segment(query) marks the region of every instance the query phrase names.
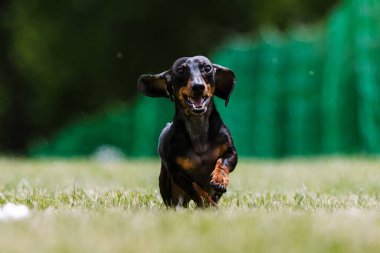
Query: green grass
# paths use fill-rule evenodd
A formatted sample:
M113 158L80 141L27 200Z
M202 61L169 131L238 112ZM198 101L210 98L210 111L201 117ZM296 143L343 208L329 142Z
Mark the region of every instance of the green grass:
M231 174L228 192L223 198L218 209L199 210L192 205L189 209L168 210L163 206L158 189L159 160L136 160L104 165L93 161L31 160L14 160L2 158L0 162L0 207L8 202L28 205L32 212L31 217L18 221L0 221L0 252L269 252L380 252L380 160L373 158L339 158L295 159L280 161L241 160L235 172Z

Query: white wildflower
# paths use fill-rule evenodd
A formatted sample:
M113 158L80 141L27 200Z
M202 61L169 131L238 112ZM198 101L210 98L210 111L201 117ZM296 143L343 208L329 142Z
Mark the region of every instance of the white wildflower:
M16 205L11 203L7 203L6 205L1 208L0 209L0 221L5 220L18 220L26 218L30 216L30 212L27 206L23 205Z

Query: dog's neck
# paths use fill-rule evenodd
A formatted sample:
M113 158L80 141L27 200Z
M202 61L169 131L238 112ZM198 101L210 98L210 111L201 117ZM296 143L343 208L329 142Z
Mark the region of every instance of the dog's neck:
M185 120L186 129L188 133L194 149L196 153L201 153L205 152L208 148L208 142L209 120L209 115L204 115L208 112L202 115L190 116L190 120Z
M209 148L209 144L208 140L209 138L210 120L210 116L215 109L213 102L211 102L205 113L199 115L191 113L187 114L182 110L177 108L176 113L177 117L184 123L187 133L193 146L195 152L199 153L203 153Z

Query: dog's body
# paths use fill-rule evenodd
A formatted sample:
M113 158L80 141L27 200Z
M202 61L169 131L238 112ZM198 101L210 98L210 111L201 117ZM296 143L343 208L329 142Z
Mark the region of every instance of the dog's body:
M235 78L232 71L224 67L213 64L205 57L201 56L181 58L176 61L171 69L160 74L154 75L144 75L139 78L138 89L147 96L156 97L168 97L175 101L175 114L172 122L163 129L159 139L158 151L161 158L161 173L159 179L160 191L166 206L187 206L191 199L199 206L216 206L220 197L226 190L228 183L228 174L233 171L237 163L237 155L230 132L224 124L213 103L213 95L223 98L228 105L229 97L235 85Z

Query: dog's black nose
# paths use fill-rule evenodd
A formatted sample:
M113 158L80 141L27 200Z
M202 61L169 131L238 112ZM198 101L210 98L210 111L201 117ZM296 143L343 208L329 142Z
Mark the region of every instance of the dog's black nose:
M205 89L205 85L203 84L193 84L192 86L192 90L195 94L199 94L203 93Z

